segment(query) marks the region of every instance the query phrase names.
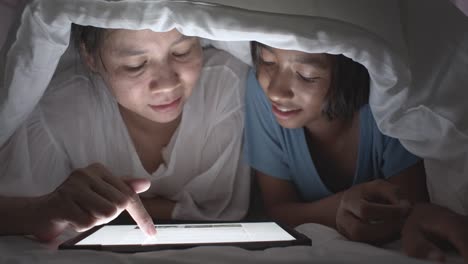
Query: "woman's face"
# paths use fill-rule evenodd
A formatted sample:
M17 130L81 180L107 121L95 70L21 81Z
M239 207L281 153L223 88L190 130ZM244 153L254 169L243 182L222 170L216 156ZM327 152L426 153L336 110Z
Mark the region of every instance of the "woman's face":
M328 91L331 84L332 72L332 57L326 54L315 54L296 51L284 50L259 45L259 61L257 69L257 75L259 82L272 105L273 112L279 124L286 128L297 128L306 126L316 120L323 118L322 109Z
M97 56L87 60L91 68L100 74L120 105L125 108L149 120L159 123L167 123L176 119L182 112L184 103L186 102L198 80L203 62L202 49L197 38L183 36L175 29L168 32L155 32L148 30L124 30L120 29L106 31L102 44Z

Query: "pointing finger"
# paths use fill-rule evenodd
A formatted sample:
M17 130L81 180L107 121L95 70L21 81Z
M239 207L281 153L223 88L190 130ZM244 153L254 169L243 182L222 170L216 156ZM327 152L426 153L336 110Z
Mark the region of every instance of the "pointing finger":
M154 236L156 233L156 229L154 223L152 219L146 210L137 194L135 194L126 209L130 215L135 221L140 228L142 230L149 236Z

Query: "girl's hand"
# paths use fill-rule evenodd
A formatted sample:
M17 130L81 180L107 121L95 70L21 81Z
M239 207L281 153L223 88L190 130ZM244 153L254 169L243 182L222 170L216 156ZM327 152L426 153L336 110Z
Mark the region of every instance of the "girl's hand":
M437 243L449 243L457 249L468 264L468 216L462 216L443 207L432 204L425 203L415 205L402 230L402 238L403 248L405 252L409 256L441 262L445 261L445 255Z
M344 192L336 215L336 226L338 231L351 240L377 244L385 243L394 239L399 235L405 219L409 212L410 208L410 203L402 199L398 187L384 180L375 180L370 182L365 183L354 186Z
M144 207L137 193L146 191L150 185L150 181L143 179L124 179L113 176L102 164L93 164L83 169L79 169L73 172L64 183L53 192L40 198L37 208L39 210L37 214L38 218L37 225L34 229L34 235L42 240L51 240L62 233L62 232L69 224L78 232L85 231L95 226L107 223L116 218L123 210L127 210L138 225L146 234L151 236L156 233L153 221Z

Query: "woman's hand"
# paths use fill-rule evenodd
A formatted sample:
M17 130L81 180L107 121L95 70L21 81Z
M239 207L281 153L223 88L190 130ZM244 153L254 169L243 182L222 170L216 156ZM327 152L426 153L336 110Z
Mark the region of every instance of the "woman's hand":
M150 186L150 181L143 179L124 179L113 176L102 164L93 164L83 169L79 169L73 172L64 183L53 192L45 196L41 197L37 207L38 223L34 230L34 235L42 240L50 240L61 234L64 229L70 224L78 232L85 231L95 226L107 223L117 217L123 210L127 210L138 225L145 233L151 236L156 233L153 221L144 207L137 193L146 191Z
M437 243L449 243L457 249L468 264L468 216L462 216L443 207L427 203L415 205L402 230L402 238L403 248L406 254L410 256L425 259L429 259L435 261L445 261L445 255Z
M336 226L338 231L351 240L377 244L385 243L394 239L399 235L405 219L410 210L410 205L408 201L402 199L397 186L384 180L375 180L370 182L365 183L354 186L344 192L336 214Z

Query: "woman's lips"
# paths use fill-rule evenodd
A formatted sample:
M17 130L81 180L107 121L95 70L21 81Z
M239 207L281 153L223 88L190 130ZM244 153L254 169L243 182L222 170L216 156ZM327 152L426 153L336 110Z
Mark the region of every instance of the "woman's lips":
M274 114L277 118L282 119L284 120L289 119L295 116L300 112L303 110L296 108L287 108L279 106L272 104L272 109Z
M170 112L176 110L179 106L181 102L181 98L183 97L179 97L179 98L167 104L155 105L149 105L151 109L155 110L154 111L163 113Z

